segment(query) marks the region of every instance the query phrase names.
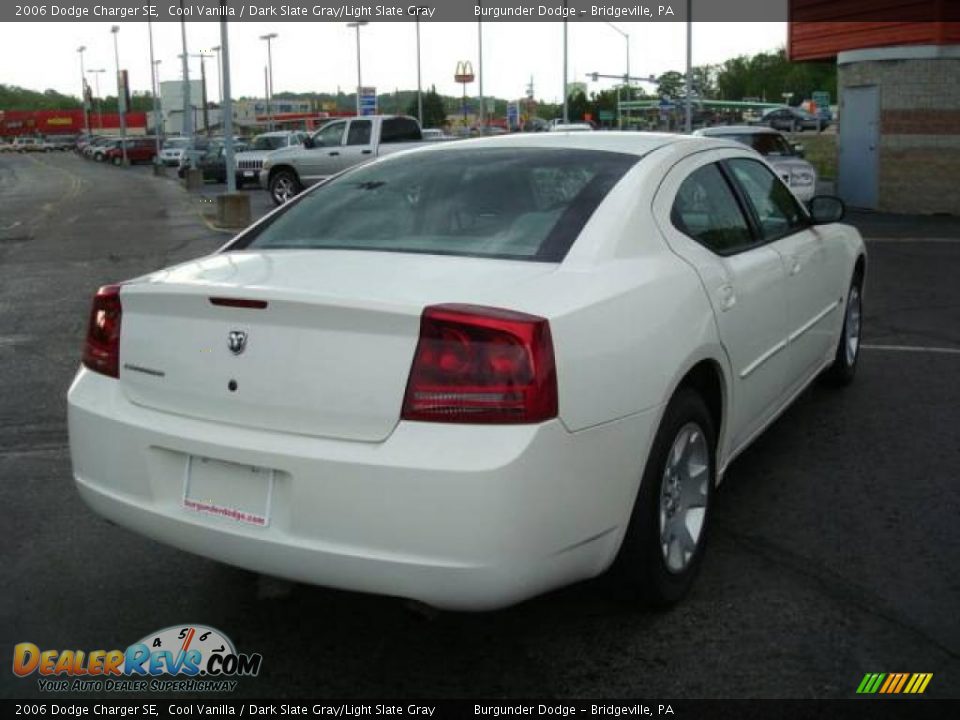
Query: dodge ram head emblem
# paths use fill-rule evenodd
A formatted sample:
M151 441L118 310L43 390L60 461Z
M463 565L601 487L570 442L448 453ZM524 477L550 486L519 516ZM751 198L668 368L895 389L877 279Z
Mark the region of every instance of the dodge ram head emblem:
M247 342L247 333L243 331L235 330L229 332L228 339L228 346L231 352L236 355L240 355L244 352Z

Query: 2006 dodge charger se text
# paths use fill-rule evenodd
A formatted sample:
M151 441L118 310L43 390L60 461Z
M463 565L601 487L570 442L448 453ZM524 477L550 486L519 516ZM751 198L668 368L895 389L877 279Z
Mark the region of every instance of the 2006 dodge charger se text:
M82 365L68 394L70 446L78 492L95 511L121 525L168 544L256 571L317 584L415 599L443 608L489 610L613 569L639 598L663 607L685 595L702 561L714 489L728 464L815 378L825 373L840 385L852 381L858 357L865 249L857 230L839 223L844 207L836 198L817 197L805 209L759 155L738 142L630 132L517 135L441 144L400 154L336 176L267 216L210 256L99 290L93 302Z

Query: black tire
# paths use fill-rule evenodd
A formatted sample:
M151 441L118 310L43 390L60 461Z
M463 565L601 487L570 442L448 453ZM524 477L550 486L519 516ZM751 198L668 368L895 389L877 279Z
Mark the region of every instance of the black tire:
M112 164L118 167L122 165L122 158L120 157L114 157L112 160Z
M623 587L646 604L655 608L667 608L679 602L689 591L701 566L708 537L716 471L716 434L710 412L701 396L691 388L681 387L671 400L665 412L650 451L628 529L614 567L614 573ZM705 488L700 485L700 475L696 482L704 494L704 514L694 550L681 569L670 569L661 542L661 516L668 518L664 503L670 503L669 492L664 492L668 459L675 443L691 424L702 434L705 442L706 467Z
M862 334L862 304L863 272L858 269L855 273L845 301L843 326L837 347L833 364L826 371L824 376L827 381L837 386L847 386L853 382L856 372L859 356L860 345ZM848 332L851 328L851 323L853 316L853 305L856 305L855 331L857 342L851 353L848 347Z
M269 183L269 191L271 198L276 205L283 205L303 190L303 187L294 171L287 169L279 169L270 176Z

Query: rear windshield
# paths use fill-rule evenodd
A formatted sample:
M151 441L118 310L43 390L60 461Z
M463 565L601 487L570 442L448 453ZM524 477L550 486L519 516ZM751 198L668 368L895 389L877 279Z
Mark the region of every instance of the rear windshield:
M250 149L259 151L262 150L273 150L286 147L287 143L287 136L273 136L261 135L254 138Z
M177 149L186 147L190 142L189 138L182 137L178 138L172 138L168 139L164 142L163 149Z
M255 235L242 237L231 249L339 249L419 253L516 259L560 262L595 209L621 177L639 160L638 156L604 151L532 148L481 148L417 153L354 169L324 184L278 214Z
M751 147L762 155L767 156L790 156L794 155L793 149L789 144L782 136L772 133L748 133L744 134L736 134L724 135L723 137L732 139Z

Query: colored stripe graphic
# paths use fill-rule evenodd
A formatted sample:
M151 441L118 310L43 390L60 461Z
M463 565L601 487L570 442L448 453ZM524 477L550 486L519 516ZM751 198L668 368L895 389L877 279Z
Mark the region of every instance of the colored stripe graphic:
M856 694L920 694L924 693L933 676L933 673L866 673L856 689Z

